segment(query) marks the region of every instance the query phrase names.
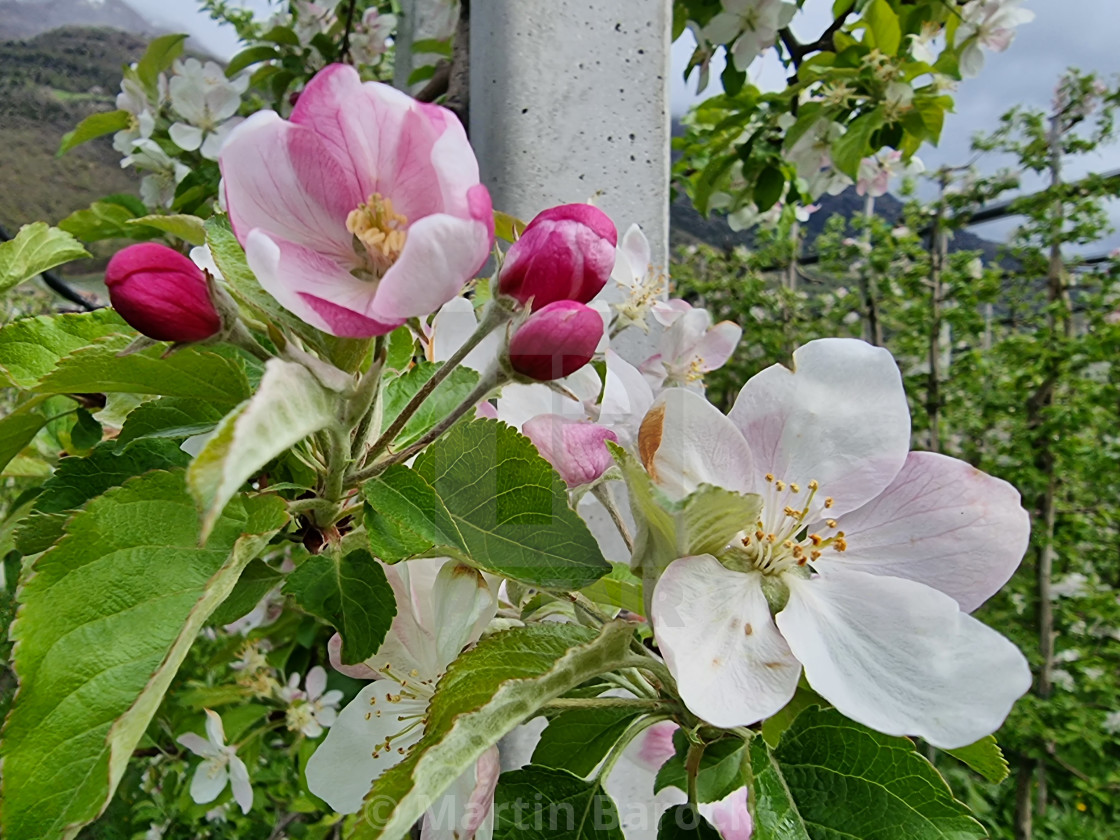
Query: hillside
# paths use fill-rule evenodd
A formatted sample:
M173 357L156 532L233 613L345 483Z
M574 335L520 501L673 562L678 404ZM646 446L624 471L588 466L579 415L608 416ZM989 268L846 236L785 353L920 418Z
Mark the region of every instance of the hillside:
M152 26L141 16L120 0L0 0L0 41L24 40L64 26L111 28L142 35L152 35L156 33Z

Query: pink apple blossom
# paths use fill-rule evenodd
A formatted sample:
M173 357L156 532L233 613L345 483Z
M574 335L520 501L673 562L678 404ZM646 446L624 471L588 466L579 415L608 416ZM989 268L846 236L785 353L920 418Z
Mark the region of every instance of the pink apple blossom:
M509 361L514 370L532 379L540 381L548 381L568 376L588 363L593 356L602 334L603 322L601 315L594 309L572 300L558 300L535 312L519 327L510 340Z
M683 386L700 382L704 374L720 367L730 358L742 334L742 328L729 320L713 325L710 313L706 309L694 307L679 298L653 304L652 315L665 329L659 340L659 352L642 363L640 369L654 389L669 386Z
M802 671L812 688L848 717L887 734L916 735L946 749L966 745L995 730L1032 680L1025 658L1007 639L968 615L1003 585L1019 564L1028 543L1029 519L1013 487L960 461L935 453L909 452L910 422L901 376L889 352L852 339L826 339L808 343L795 352L793 370L775 364L749 380L727 417L695 393L680 388L662 394L644 419L638 448L650 477L671 498L682 498L705 483L761 497L761 514L716 555L686 556L669 564L655 586L651 613L657 641L689 709L712 724L728 727L752 724L781 710L793 695Z
M205 276L192 260L171 248L154 242L131 245L114 254L106 268L105 281L112 305L129 324L148 337L163 341L189 342L207 339L218 333L222 326L220 317L211 299Z
M530 439L544 458L554 467L569 487L577 487L596 481L613 465L614 461L606 446L606 440L618 442L618 437L613 431L596 423L575 421L556 414L541 414L523 424L522 431Z
M306 322L337 336L361 337L385 334L411 317L427 315L455 296L486 260L493 240L492 208L488 192L479 182L477 163L460 123L449 110L416 101L386 85L362 82L352 66L332 65L319 72L305 87L288 121L271 111L259 111L236 128L221 151L220 160L231 223L259 283L284 306Z

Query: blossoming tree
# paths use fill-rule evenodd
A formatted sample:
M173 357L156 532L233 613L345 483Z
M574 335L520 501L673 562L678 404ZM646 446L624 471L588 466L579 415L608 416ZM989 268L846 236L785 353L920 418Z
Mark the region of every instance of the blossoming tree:
M129 163L148 172L142 200L107 202L62 226L29 225L0 252L3 289L85 253L79 242L122 234L147 240L119 251L105 274L112 309L17 320L0 331L0 372L24 397L0 425L1 457L52 448L68 453L20 500L10 526L19 613L11 628L19 689L3 729L3 834L14 839L76 836L94 819L113 820L115 791L130 784L150 798L150 836L187 832L166 800L177 790L198 821L235 820L230 836L405 837L602 836L981 838L984 833L907 736L924 739L983 771L1002 761L992 734L1031 681L1022 653L970 614L1014 572L1027 545L1029 522L1014 488L944 454L912 452L904 380L889 352L854 339L813 340L746 382L727 416L704 399L702 377L730 359L742 329L674 299L641 231L587 203L548 208L527 223L495 211L462 125L454 113L383 84L388 7L300 3L266 27L229 13L250 45L223 71L179 57L181 37L160 38L126 77L118 110L81 124L67 146L111 131ZM841 2L825 37L801 46L788 33L791 3L678 3L678 24L701 32L699 63L718 44L731 51L723 107L733 103L736 138L764 119L705 189L720 184L760 210L794 204L887 145L909 157L946 107L942 81L976 65L971 49L1006 46L1015 3ZM781 99L762 99L742 86L745 66L780 38L798 75ZM502 738L542 716L547 722L529 760L512 768ZM650 331L658 352L625 359L616 338L626 329ZM267 89L273 109L237 103L247 89ZM608 283L624 291L622 302L603 302Z

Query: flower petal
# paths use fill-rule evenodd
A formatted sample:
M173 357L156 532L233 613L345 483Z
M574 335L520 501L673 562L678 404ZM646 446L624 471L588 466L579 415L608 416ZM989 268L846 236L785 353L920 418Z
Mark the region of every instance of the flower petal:
M437 213L420 219L409 226L403 250L377 286L376 298L366 314L371 317L388 322L431 313L456 296L464 285L484 264L489 254L490 238L486 224L479 220L459 217L445 213Z
M225 745L224 736L224 732L221 717L215 712L209 709L204 710L206 715L205 728L208 738L213 745L220 748Z
M464 297L454 297L440 308L433 320L431 339L431 361L444 362L467 341L477 328L478 322L472 302ZM462 364L482 373L496 361L502 339L502 330L494 330L463 358Z
M691 711L718 727L750 725L781 710L794 694L801 668L775 626L761 586L762 574L730 571L709 555L680 558L669 565L655 587L652 609L655 637L666 663L677 680L682 699Z
M833 516L855 509L881 493L900 470L909 450L910 418L900 373L889 351L854 339L820 339L806 344L793 353L794 370L776 364L754 376L743 388L728 416L745 438L754 457L754 483L747 489L761 493L766 486L764 476L771 473L779 480L807 485L813 478L821 484L815 508L828 496L834 497Z
M221 754L220 749L208 740L197 734L192 732L187 732L177 737L176 741L197 756L208 758L214 758Z
M653 390L639 370L613 350L608 349L605 353L606 365L606 376L599 416L599 423L610 428L618 434L620 442L627 445L633 442L642 419L647 413L653 401Z
M190 788L190 796L195 803L204 804L211 802L219 796L224 789L229 779L229 772L225 765L208 760L202 762L196 769L192 777Z
M749 492L752 469L751 453L743 437L729 419L702 396L681 388L673 388L659 395L642 421L639 433L638 447L642 462L653 481L673 498L682 498L705 483L740 492Z
M724 799L708 804L700 804L699 811L719 832L723 840L749 840L753 831L753 822L748 809L748 788L744 786L727 795Z
M807 580L786 576L790 592L789 602L775 620L793 652L803 665L809 684L846 716L886 734L918 736L941 748L966 746L1000 727L1015 700L1031 687L1031 673L1025 658L1009 640L965 613L951 597L914 581L839 569L831 574Z
M825 576L838 567L910 579L945 592L957 600L963 610L970 613L996 592L1013 574L1028 547L1030 527L1029 515L1021 506L1019 493L1009 483L981 472L965 462L934 453L913 451L890 486L876 498L839 520L838 527L846 533L847 548L843 553L831 554L817 568Z
M326 686L326 671L320 666L313 666L307 673L304 684L308 700L313 701L321 697Z
M448 560L439 571L432 592L438 663L439 670L443 671L459 654L466 645L476 641L497 611L497 602L481 573L471 567Z
M243 761L235 755L230 757L229 776L233 797L240 807L243 814L247 814L252 805L253 797L247 768Z
M494 794L501 769L497 747L490 747L478 760L473 768L459 776L425 815L421 831L421 840L488 840L492 836L494 815L493 810Z
M368 684L341 712L325 738L305 766L308 789L340 813L354 813L359 809L374 780L386 770L400 761L403 755L397 749L407 750L422 735L422 727L418 726L405 734L396 737L408 724L397 719L402 715L423 715L426 705L425 700L404 700L394 703L386 699L388 680ZM390 748L385 748L386 738L392 738Z

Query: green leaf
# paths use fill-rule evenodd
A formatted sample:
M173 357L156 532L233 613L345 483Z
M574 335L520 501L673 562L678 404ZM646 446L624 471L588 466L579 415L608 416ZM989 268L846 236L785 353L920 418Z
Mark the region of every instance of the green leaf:
M884 123L884 113L881 106L858 117L849 124L845 133L833 141L831 149L833 165L840 171L854 179L858 178L858 169L862 159L873 151L869 146L872 135Z
M526 438L507 425L490 419L458 424L416 458L414 468L442 500L463 539L469 557L479 568L539 586L569 590L585 587L611 570L585 522L569 506L566 485Z
M721 835L706 819L688 804L672 806L663 813L658 824L657 840L721 840Z
M867 23L874 42L873 46L886 55L892 56L897 54L901 41L901 31L899 17L887 0L873 0L863 9L863 18Z
M210 431L218 425L224 415L223 411L213 404L186 397L163 397L140 404L129 413L116 440L123 443L149 438L181 439Z
M0 243L0 294L56 266L90 255L80 243L70 234L41 222L35 222L21 227L13 239Z
M278 572L261 560L252 560L242 573L230 594L211 616L208 623L213 626L220 626L231 623L251 612L262 599L285 579L284 575Z
M289 575L283 591L294 598L301 608L332 625L343 638L343 661L346 665L361 662L376 653L386 635L396 614L395 596L382 567L369 552L359 549L341 556L337 551L311 556Z
M440 383L407 423L393 443L392 449L403 448L415 442L434 425L445 417L467 397L478 383L479 374L467 367L456 367L444 381ZM384 388L383 398L384 404L382 431L389 426L408 402L434 374L442 365L422 361L402 376L388 381Z
M412 363L414 357L416 346L414 335L408 326L402 326L392 331L388 336L385 366L386 370L401 371L407 370Z
M109 335L127 334L130 341L135 335L115 311L107 308L88 313L42 316L17 320L0 329L0 371L9 382L22 388L32 388L53 369L60 359L85 346L95 339Z
M324 387L308 369L297 363L274 358L267 362L264 375L256 393L224 418L213 436L198 454L188 470L188 485L201 510L203 518L203 535L207 534L224 506L238 491L242 484L270 461L307 436L336 422L340 400L338 395Z
M156 235L153 229L129 225L137 216L133 209L120 203L102 200L94 202L87 208L75 211L58 223L59 228L86 242L92 242L106 239L123 238L148 239Z
M491 746L549 701L595 676L622 666L629 659L628 648L634 629L618 621L605 625L598 633L578 625L538 624L504 631L483 639L475 648L459 656L444 675L430 704L426 733L403 761L377 778L351 834L352 840L402 839L435 798L443 792Z
M532 755L532 764L566 769L579 776L587 776L594 770L642 711L636 708L618 707L573 709L555 715L544 730Z
M7 840L50 840L73 837L106 807L135 748L199 630L233 586L243 568L286 521L283 502L274 496L243 499L231 505L204 547L199 547L197 515L180 473L156 472L133 480L99 497L67 524L68 537L37 560L22 590L23 605L12 630L20 691L4 729L3 828Z
M811 708L801 713L782 737L778 747L771 754L762 739L752 741L751 754L756 786L756 840L784 840L788 837L824 840L841 837L857 840L978 840L987 836L984 830L953 797L944 780L907 739L877 733L851 721L836 711Z
M942 750L959 760L991 782L1000 783L1009 776L1009 765L1000 748L994 735L989 735L972 744L961 748Z
M129 127L132 115L126 110L115 110L108 112L95 113L86 117L72 130L64 134L57 154L60 156L71 149L88 141L107 134L123 130Z
M495 210L493 214L495 225L495 235L499 238L511 243L515 242L520 236L526 227L526 223L520 219L504 212Z
M720 740L706 746L702 754L697 777L697 800L704 803L720 801L749 781L746 762L746 744L742 739L733 737ZM684 792L688 790L685 760L689 747L687 739L681 729L674 733L674 744L677 754L660 768L655 779L654 792L659 792L667 787L675 787Z
M151 99L156 99L158 94L158 75L170 67L176 58L182 53L185 41L188 36L184 34L168 34L153 39L138 64L136 70L138 79L148 92Z
M206 240L206 234L203 220L197 216L185 214L175 214L165 215L155 214L127 220L126 224L133 226L141 225L160 230L179 238L194 246L199 246L204 244Z
M242 70L255 64L265 61L278 59L282 56L275 48L265 45L258 45L240 51L230 60L225 70L227 78L233 78Z
M59 360L54 370L45 376L35 387L39 392L56 393L118 392L195 398L226 406L236 405L249 395L249 385L242 364L226 356L195 346L182 348L163 358L165 347L158 346L122 357L118 354L132 342L130 336L105 336Z
M48 422L49 418L40 407L43 398L34 398L0 419L0 471L33 440L41 428Z
M785 177L780 168L773 165L768 165L760 172L755 186L754 201L759 210L764 212L772 207L781 197L786 181Z
M466 543L451 515L433 488L415 471L403 465L393 465L379 476L365 483L362 489L365 500L365 523L372 551L385 562L394 563L407 558L426 554L434 549L466 557Z
M83 454L101 442L103 435L103 430L101 425L87 409L79 407L75 415L75 422L70 432L73 448Z
M596 603L608 605L627 610L638 615L643 615L645 610L641 580L633 574L625 564L611 563L612 571L602 578L582 590L583 594Z
M494 801L495 820L493 840L590 840L594 838L611 838L623 840L619 816L614 803L604 791L600 780L586 781L565 770L531 765L504 773L499 778Z
M291 28L282 26L275 26L260 36L260 40L270 41L274 43L299 47L300 43L299 37Z
M70 457L61 460L54 472L44 484L31 512L16 534L16 545L24 555L32 555L46 550L63 536L64 525L70 514L90 500L134 477L150 471L186 467L190 457L173 443L165 441L143 441L129 447L118 440L104 442L95 447L86 458Z

